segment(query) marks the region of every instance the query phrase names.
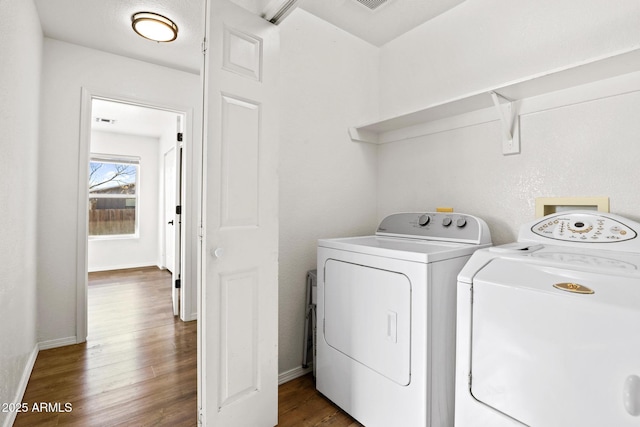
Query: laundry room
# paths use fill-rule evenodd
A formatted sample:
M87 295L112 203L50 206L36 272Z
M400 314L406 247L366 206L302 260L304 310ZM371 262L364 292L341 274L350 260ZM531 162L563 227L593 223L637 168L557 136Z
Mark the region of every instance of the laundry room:
M640 97L640 4L635 0L542 0L531 2L505 0L442 0L419 20L400 26L402 2L415 7L419 0L390 0L373 13L355 0L301 0L279 24L277 190L277 317L277 378L281 384L310 372L302 364L307 272L317 267L318 240L374 234L382 219L397 212L434 212L441 206L486 220L494 246L517 241L520 226L534 219L537 197L607 197L610 212L640 222L639 119ZM0 300L0 356L0 369L10 373L0 390L0 397L8 401L19 393L20 381L38 349L79 343L78 291L84 272L77 266L84 253L78 223L70 219L48 228L42 227L43 218L83 206L79 163L85 103L93 96L147 102L186 111L189 143L203 140L201 39L190 52L196 62L177 64L164 54L126 55L116 49L101 49L43 32L35 2L11 0L0 5L1 19L11 37L0 39L0 57L12 57L24 72L2 66L0 123L11 138L4 138L1 164L12 184L3 185L4 209L12 229L1 239L7 280L0 290L25 303L22 309ZM205 272L195 259L214 260L215 248L211 244L198 253L201 189L196 182L206 175L206 150L194 143L187 152L190 208L185 216L193 241L187 250L192 263L185 273L195 280ZM7 353L17 333L23 337L16 357ZM203 34L204 28L180 27L180 37L191 32ZM234 0L242 7L268 1ZM128 14L124 19L128 32L131 24ZM63 1L66 10L74 9L69 1ZM17 215L17 204L26 211ZM196 24L202 26L202 10Z
M494 245L515 241L520 225L534 218L536 197L609 197L612 212L636 220L640 219L640 195L633 184L640 179L640 170L635 164L640 155L636 141L640 126L635 117L640 105L640 72L617 75L615 63L598 73L570 74L564 88L520 101L514 108L529 112L519 116L520 153L503 155L503 126L487 92L485 106L491 115L487 124L465 117L442 118L426 134L381 144L353 141L347 132L349 128L401 115L503 86L638 49L640 29L635 23L640 15L638 4L630 1L604 2L539 2L467 1L376 49L300 9L283 22L283 118L281 145L280 338L280 368L282 373L299 365L298 337L301 333L301 309L297 304L305 298L300 284L306 270L315 267L315 239L371 234L386 215L396 212L434 211L439 206L453 207L455 211L479 216L488 222Z

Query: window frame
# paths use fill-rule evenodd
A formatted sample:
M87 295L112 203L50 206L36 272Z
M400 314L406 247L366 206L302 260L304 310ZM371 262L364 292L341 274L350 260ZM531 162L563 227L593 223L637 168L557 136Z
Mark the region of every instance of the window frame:
M116 155L108 154L90 153L89 158L89 176L87 180L87 213L89 210L90 204L90 200L95 198L108 199L115 199L122 198L135 199L135 216L134 233L126 234L91 235L88 228L87 230L88 240L109 240L140 239L139 223L140 217L140 182L141 160L140 156ZM109 194L91 193L89 186L89 179L91 171L90 163L107 163L114 164L131 165L136 168L135 187L135 195L121 194Z

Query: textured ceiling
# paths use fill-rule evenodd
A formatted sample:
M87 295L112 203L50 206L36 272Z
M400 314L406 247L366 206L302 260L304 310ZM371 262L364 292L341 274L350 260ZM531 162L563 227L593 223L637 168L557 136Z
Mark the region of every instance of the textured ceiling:
M92 103L92 130L146 136L159 138L168 129L169 132L177 131L177 113L122 103L108 101L106 100L94 99ZM100 121L96 121L96 119L103 119L114 120L114 123L108 123Z
M202 61L201 44L204 34L204 0L34 0L38 11L45 36L63 41L192 73L199 74ZM380 46L422 23L459 4L464 0L389 0L373 11L354 0L300 0L299 7L375 45ZM95 129L107 131L158 136L156 123L169 113L135 108L124 104L99 103L94 106L94 117L116 119L115 125L93 122ZM157 43L137 36L131 28L131 15L141 11L151 11L170 17L177 24L179 31L177 40L170 43ZM250 4L266 4L268 0L232 0L244 7Z
M301 0L299 4L301 8L366 41L377 46L381 46L421 24L462 3L465 0L388 0L382 5L372 10L355 0Z
M35 0L45 36L91 48L199 74L202 60L201 48L204 32L204 0ZM143 38L134 33L131 27L131 15L141 11L151 11L170 17L177 25L179 29L178 39L170 43L157 43Z
M44 34L48 37L83 46L178 69L196 74L200 72L202 60L201 48L204 32L204 0L34 0L40 16ZM380 46L420 24L459 4L464 0L389 0L373 11L355 0L300 0L299 7L375 45ZM179 33L176 41L169 43L157 43L137 36L131 29L131 14L142 11L151 11L170 17L178 25ZM248 3L265 4L268 0L232 0L245 7Z

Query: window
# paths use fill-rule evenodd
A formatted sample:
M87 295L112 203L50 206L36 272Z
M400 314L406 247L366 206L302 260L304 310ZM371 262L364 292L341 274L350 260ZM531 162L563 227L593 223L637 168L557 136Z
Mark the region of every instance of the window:
M92 156L90 161L89 176L89 236L136 236L138 231L138 192L139 158L112 158L105 156Z

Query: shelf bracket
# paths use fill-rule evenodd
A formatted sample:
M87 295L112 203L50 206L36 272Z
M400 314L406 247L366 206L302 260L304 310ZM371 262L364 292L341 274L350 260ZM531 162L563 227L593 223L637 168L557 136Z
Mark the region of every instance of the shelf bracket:
M352 141L363 142L378 144L379 142L379 137L377 133L353 127L349 128L349 134Z
M504 155L520 153L519 122L519 116L516 111L514 101L494 91L490 91L493 102L498 112L502 126L503 138L502 146Z

